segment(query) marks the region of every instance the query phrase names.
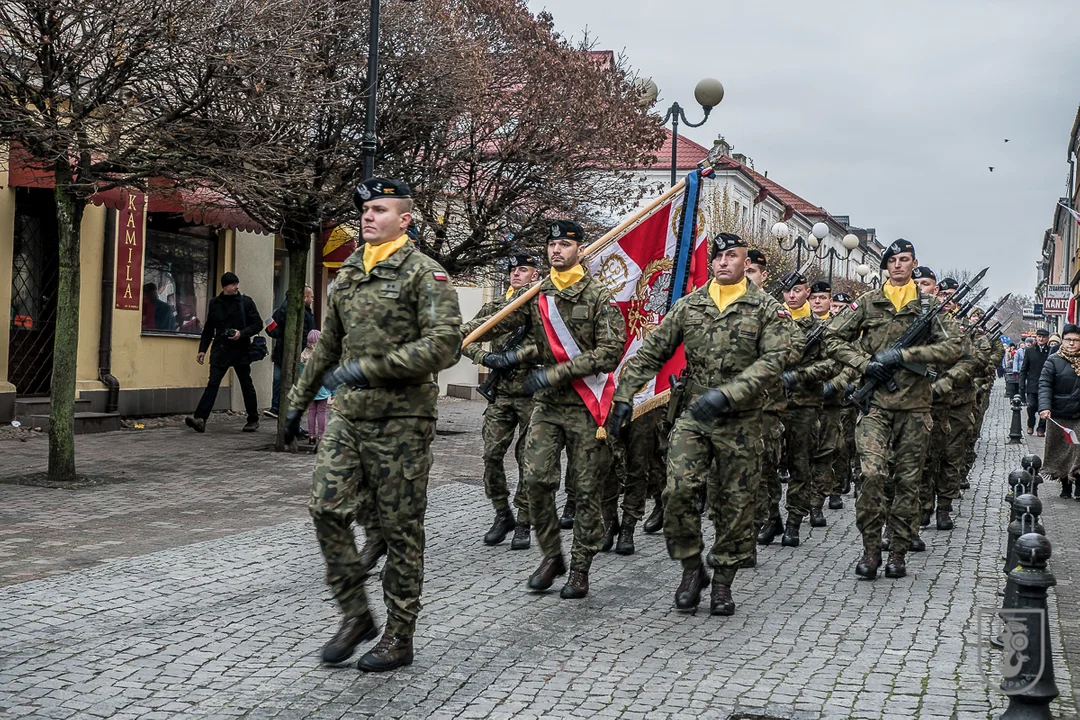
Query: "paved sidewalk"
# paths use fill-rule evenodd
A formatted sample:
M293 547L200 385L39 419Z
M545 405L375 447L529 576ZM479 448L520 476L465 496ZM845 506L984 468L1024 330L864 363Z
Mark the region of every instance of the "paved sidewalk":
M436 470L443 483L430 493L425 589L414 665L388 675L364 675L351 668L324 668L316 661L319 648L336 626L337 614L323 583L323 567L301 496L277 487L288 499L260 501L258 508L283 503L295 517L274 524L145 554L0 588L0 716L146 718L534 717L727 718L737 713L787 718L988 718L1000 713L1006 700L981 681L975 608L997 606L1003 581L1000 554L1005 540L1004 479L1027 448L1006 443L1008 411L998 391L979 448L979 459L954 532L925 531L928 553L910 555L908 579L859 583L851 571L860 547L849 497L845 510L828 512L829 528L813 530L800 548L762 548L757 569L740 572L735 588L737 614L729 618L675 614L671 603L680 568L667 558L660 536L640 537L636 556L602 555L594 565L591 596L582 601L563 601L554 593L530 596L522 588L540 553L484 547L479 539L490 521L491 509L476 481L480 470L475 405L460 407L460 435L442 435L445 452L436 451ZM289 471L272 452L263 467L249 450L229 473L215 472L215 482L257 485L251 476L272 470L282 482L298 483L311 458ZM28 525L42 517L41 489L0 487L0 503L19 502ZM1055 718L1076 718L1068 669L1055 637L1057 683L1063 694L1054 706ZM1052 595L1051 624L1058 627L1056 595ZM147 489L142 483L93 489L132 488Z

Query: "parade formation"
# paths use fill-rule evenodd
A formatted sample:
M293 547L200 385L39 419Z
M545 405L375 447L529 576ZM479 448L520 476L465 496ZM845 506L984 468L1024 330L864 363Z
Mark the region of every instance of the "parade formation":
M401 181L373 178L355 192L365 243L345 263L330 298L323 335L293 394L286 420L287 440L298 433L301 411L321 385L339 389L337 409L318 451L309 507L327 566L327 579L343 615L341 628L323 649L324 662L341 663L378 632L363 586L380 555L388 555L382 579L388 618L383 638L359 661L361 670L382 671L410 664L423 578L426 491L434 426L437 373L464 355L492 373L480 389L489 404L484 416L484 487L495 513L492 527L477 540L496 548L513 532L510 550L528 549L534 532L543 558L522 590L540 594L566 574L560 597L573 600L589 595L589 570L598 552L633 555L635 531L653 497L645 532L663 532L669 556L683 569L673 597L675 611L694 612L708 586L711 615L732 615L736 611L737 573L753 567L779 535L783 546L800 548L802 525L825 526L850 492L863 547L852 549L852 579L901 578L907 574L907 554L926 550L920 528L952 531L994 376L1005 351L990 322L1000 303L984 313L970 283L959 283L919 264L914 244L901 238L888 245L880 264L887 281L856 299L799 270L785 274L775 297L761 289L770 272L765 255L729 231L704 240L708 278L676 299L637 344L612 290L590 269L585 229L573 220L549 222L546 262L522 252L507 258L508 290L464 326L446 271L410 246L411 190ZM665 392L640 403L642 393L675 358L685 361ZM513 444L519 472L512 503L503 459ZM564 469L568 503L561 520L555 503ZM701 516L710 519L716 535L706 553ZM365 528L365 549L356 550L353 521ZM559 530L573 527L568 558Z

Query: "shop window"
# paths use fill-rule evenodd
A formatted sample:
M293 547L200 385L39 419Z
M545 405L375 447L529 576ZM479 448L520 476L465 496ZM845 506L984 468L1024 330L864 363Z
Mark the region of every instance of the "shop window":
M215 285L218 235L215 228L187 224L170 213L148 213L147 220L145 251L142 330L146 334L166 333L188 335L200 335Z

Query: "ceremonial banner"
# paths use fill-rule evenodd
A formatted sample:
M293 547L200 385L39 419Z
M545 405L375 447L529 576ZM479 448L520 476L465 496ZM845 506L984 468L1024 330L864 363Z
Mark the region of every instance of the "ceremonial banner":
M557 308L557 304L542 292L538 297L538 305L544 330L551 349L559 364L568 362L579 355L581 351L566 325ZM595 375L572 380L572 385L600 427L604 424L610 407L615 388L614 374L608 373L600 373Z
M624 365L640 348L646 335L659 324L675 301L690 291L705 284L709 280L708 246L699 200L701 187L699 173L695 170L687 176L684 193L675 195L644 221L629 230L589 260L591 273L612 292L626 321L628 339L623 357L615 374L615 385ZM641 413L643 405L663 402L670 384L669 377L681 373L686 363L681 346L657 376L635 395L634 403ZM606 417L608 409L605 405L601 414Z

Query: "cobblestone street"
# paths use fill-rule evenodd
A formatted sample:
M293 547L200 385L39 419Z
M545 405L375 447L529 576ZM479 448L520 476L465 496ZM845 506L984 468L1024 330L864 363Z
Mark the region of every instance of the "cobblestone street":
M995 652L979 667L977 608L999 606L1007 513L1002 504L1007 471L1018 468L1028 445L1007 445L1009 412L999 383L954 532L923 531L927 553L909 555L908 578L859 583L851 570L861 548L850 495L842 511L826 511L830 526L808 532L797 550L773 545L760 549L757 569L740 571L733 590L738 609L732 618L677 614L672 607L680 566L667 558L661 535L638 535L635 556L600 555L593 566L590 595L583 601L560 601L557 592L531 596L523 586L541 555L481 544L492 514L481 483L479 403L443 402L427 520L426 577L413 666L385 675L364 675L353 667L327 668L318 663L318 650L337 626L337 612L323 580L323 565L305 507L311 456L268 453L269 430L253 440L233 429L196 437L177 428L79 439L81 472L122 474L131 481L70 491L0 484L0 661L0 717L123 718L558 717L662 718L707 717L966 719L997 717L1007 700L981 680L1001 659ZM1080 503L1049 498L1043 520L1056 552L1050 567L1062 582L1049 598L1059 698L1052 707L1056 718L1077 718L1055 594L1070 591L1054 531L1069 524L1075 536ZM44 442L0 445L0 475L34 471L44 464ZM377 618L386 617L378 587L369 582Z

